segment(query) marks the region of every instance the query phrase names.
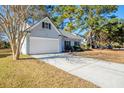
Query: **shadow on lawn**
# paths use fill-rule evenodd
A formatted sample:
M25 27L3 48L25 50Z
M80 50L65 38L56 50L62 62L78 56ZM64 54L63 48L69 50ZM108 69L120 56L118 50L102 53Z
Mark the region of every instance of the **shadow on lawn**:
M19 60L32 60L36 58L34 58L28 57L30 58L19 58Z
M12 54L0 54L0 58L2 58L10 56Z
M91 49L84 49L83 52L88 51L94 51Z

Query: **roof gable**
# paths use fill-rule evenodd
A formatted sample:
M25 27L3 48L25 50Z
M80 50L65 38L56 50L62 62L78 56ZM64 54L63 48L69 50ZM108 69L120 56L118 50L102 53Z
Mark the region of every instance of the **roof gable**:
M71 39L79 39L80 41L81 37L68 32L67 31L59 30L57 28L53 23L48 17L43 18L40 22L36 23L33 27L30 28L32 29L36 27L46 20L48 22L52 24L50 25L54 27L53 28L57 31L55 32L59 33L59 35L61 35Z
M61 35L61 34L56 27L48 17L43 18L40 22L36 23L33 27L32 26L30 30L36 27L46 20L47 21L52 25L50 26L54 26L53 27L56 31L58 33Z

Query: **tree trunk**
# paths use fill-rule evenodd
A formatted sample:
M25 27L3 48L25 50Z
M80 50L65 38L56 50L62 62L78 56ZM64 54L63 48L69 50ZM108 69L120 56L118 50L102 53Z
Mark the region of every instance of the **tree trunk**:
M14 60L18 60L20 55L20 53L16 50L18 49L12 49L13 59Z
M93 43L92 32L90 34L90 47L92 50L93 46L92 48Z
M18 50L14 51L16 50L13 51L12 49L13 59L14 60L19 60L19 58L20 54Z
M19 54L13 54L13 60L18 60L19 58Z
M19 43L16 50L15 59L18 60L20 55L20 43Z
M15 47L15 44L13 43L11 43L11 47L13 58L13 60L18 60L20 55L19 48L20 47ZM16 46L17 46L17 45L16 44Z

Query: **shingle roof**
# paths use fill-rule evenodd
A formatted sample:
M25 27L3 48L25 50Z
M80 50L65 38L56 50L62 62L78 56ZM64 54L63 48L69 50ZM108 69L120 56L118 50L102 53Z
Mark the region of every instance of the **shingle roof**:
M68 37L66 38L77 39L82 39L80 36L72 34L72 33L62 30L59 30L63 36Z

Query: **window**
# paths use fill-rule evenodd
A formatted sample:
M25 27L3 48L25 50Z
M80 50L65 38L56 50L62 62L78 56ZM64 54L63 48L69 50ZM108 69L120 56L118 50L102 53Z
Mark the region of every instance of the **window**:
M45 26L44 22L42 22L42 28L46 27Z
M48 23L45 23L45 28L48 28Z
M64 41L64 47L65 51L68 50L72 49L71 48L71 42L69 41Z
M71 46L71 42L69 41L65 41L65 47L70 47Z
M76 41L77 42L74 42L75 47L76 46L79 46L80 44L80 43Z
M49 22L49 29L51 29L51 24Z
M51 24L46 22L42 22L42 28L51 29Z
M67 46L71 46L71 42L69 41L65 41L65 42Z

